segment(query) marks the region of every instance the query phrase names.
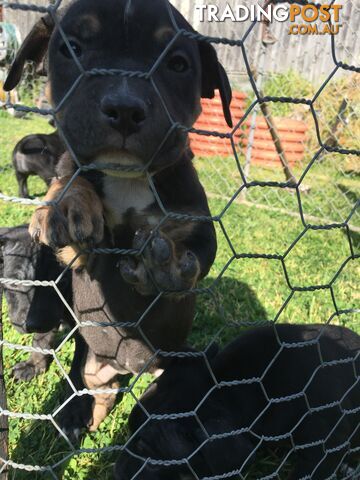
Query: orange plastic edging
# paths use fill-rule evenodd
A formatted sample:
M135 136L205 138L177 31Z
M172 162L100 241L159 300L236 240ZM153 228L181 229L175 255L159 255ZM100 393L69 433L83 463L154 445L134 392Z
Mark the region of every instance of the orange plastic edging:
M301 161L304 155L306 134L309 126L303 121L286 118L275 117L274 119L287 159L292 163ZM257 117L252 152L252 161L256 163L280 163L268 126L264 118ZM195 125L194 129L224 133L230 133L231 129L227 125L224 119L221 100L218 93L214 99L202 99L202 106L203 111ZM206 136L192 132L190 135L191 147L195 155L204 157L217 155L222 157L233 155L233 150L230 139L225 139L214 136ZM231 109L234 125L244 116L246 101L246 93L234 91ZM239 128L233 137L238 151L244 153L249 141L248 136L252 122L248 119L244 123L243 128Z

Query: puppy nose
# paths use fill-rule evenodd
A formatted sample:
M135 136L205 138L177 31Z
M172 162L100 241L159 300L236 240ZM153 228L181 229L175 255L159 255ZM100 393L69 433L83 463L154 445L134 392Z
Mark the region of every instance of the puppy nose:
M135 97L127 96L105 96L101 103L101 110L106 122L121 133L128 136L139 131L146 118L145 105L143 101Z

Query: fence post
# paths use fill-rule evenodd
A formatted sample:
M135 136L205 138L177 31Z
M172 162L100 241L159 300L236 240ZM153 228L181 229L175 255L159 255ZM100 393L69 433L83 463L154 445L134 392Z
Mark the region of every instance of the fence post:
M269 110L268 106L265 102L261 102L260 105L261 110L264 116L274 143L275 147L280 159L287 182L288 181L295 184L298 183L290 167L279 135L274 121ZM263 96L261 92L261 96Z

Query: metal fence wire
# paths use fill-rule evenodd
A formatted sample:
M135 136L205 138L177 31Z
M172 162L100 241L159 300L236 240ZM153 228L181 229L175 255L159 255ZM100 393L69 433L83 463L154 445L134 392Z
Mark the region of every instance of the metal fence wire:
M58 277L50 281L9 278L0 278L3 288L41 287L54 289L74 319L76 325L53 350L29 346L28 341L13 343L4 336L1 344L5 354L37 352L51 357L58 376L66 381L73 394L60 403L57 397L47 408L49 413L32 412L29 384L20 386L30 407L26 410L19 409L16 398L8 397L9 408L0 407L1 416L9 418L10 434L20 420L26 424L41 423L54 432L54 442L61 446L43 462L36 456L39 444L29 444L21 459L15 455L17 445L10 442L8 458L1 458L2 472L9 471L11 478L100 478L112 478L113 456L125 451L139 460L141 466L132 479L140 478L145 467L162 466L164 470L182 464L194 479L201 479L192 467L192 460L204 446L220 438L236 438L248 432L255 438L254 456L269 439L276 444L288 439L289 447L284 454L277 456L276 448L269 456L259 457L251 473L243 463L235 469L205 478L209 480L232 478L284 479L293 455L317 445L323 450L319 465L335 452L341 452L337 466L330 478L360 479L360 467L348 464L349 455L360 454L360 446L352 443L359 429L359 425L345 444L328 446L326 438L319 440L314 431L314 441L307 443L296 443L292 430L279 437L267 438L257 435L252 425L240 430L235 428L212 435L207 432L198 414L200 406L218 389L235 388L240 384L255 383L265 391L264 376L252 379L235 379L230 382L218 382L206 355L214 341L233 338L235 333L250 327L273 326L275 332L294 302L300 298L302 316L297 320L306 322L315 303L326 303L316 323L323 323L323 332L331 323L347 325L359 332L358 280L359 268L359 196L349 188L345 193L346 202L338 208L338 199L325 191L326 214L315 212L308 208L308 186L314 170L331 168L325 160L331 158L337 166L349 158L356 167L360 153L359 143L350 148L329 140L328 134L323 130L319 103L337 74L351 75L357 83L360 68L338 57L336 36L331 37L332 70L311 98L267 94L264 73L258 64L256 72L248 57L249 41L260 26L254 21L240 38L213 37L183 30L177 24L169 6L168 12L176 34L148 72L97 68L85 70L71 48L59 21L59 11L63 1L57 0L54 4L43 6L13 2L0 2L3 8L21 12L32 11L51 15L69 49L79 70L79 77L56 109L13 104L8 98L6 108L29 114L51 116L77 166L77 170L56 202L52 203L0 193L0 201L33 207L60 205L66 193L79 176L88 171L115 169L114 165L84 165L78 160L57 119L59 112L84 79L96 76L109 76L140 79L150 83L162 102L171 126L164 141L176 129L211 142L220 138L227 142L233 153L226 158L218 157L194 160L210 200L212 217L205 217L171 211L162 202L148 168L161 149L161 145L143 172L164 217L154 230L154 236L167 221L186 222L213 222L222 241L218 243L224 251L218 253L221 257L210 277L194 289L180 294L197 294L199 301L194 328L200 338L198 352L163 352L152 346L153 356L150 363L157 357L203 358L214 383L196 408L188 412L159 415L144 411L145 421L130 438L126 438L126 426L120 425L123 435L120 443L113 444L115 423L110 420L105 423L100 442L87 437L80 447L58 426L58 418L64 408L73 398L104 393L122 394L127 405L139 404L140 394L149 378L145 376L148 365L144 366L143 373L131 379L128 385L121 388L78 391L69 377L67 357L63 358L64 347L85 327L106 328L113 325L79 320L61 292L60 283L69 267ZM250 86L247 105L234 127L225 132L214 129L187 128L173 118L156 83L156 72L168 51L180 36L203 41L230 51L242 58ZM294 170L295 174L285 177L281 168L273 177L273 167L266 171L249 170L245 151L240 149L237 135L247 122L256 122L256 116L269 117L272 107L291 106L305 110L313 123L315 147L309 161ZM179 421L191 417L201 426L205 437L190 454L180 460L176 458L164 460L142 457L132 452L132 441L150 421L160 422ZM250 297L249 304L242 304L229 287L228 276L236 280L247 280L265 304L252 315L246 311L254 308L255 297ZM265 202L257 200L264 190L269 197L268 207L278 206L278 213L289 208L297 215L287 219L290 232L292 223L299 222L295 237L278 231L276 209L268 212L255 206ZM322 282L304 266L311 251L300 252L299 247L306 237L310 245L315 235L320 235L324 242L322 246L317 243L315 258L319 257L319 265L310 265L317 271L324 269L330 275ZM314 372L348 363L354 366L354 380L350 390L359 387L359 353L354 357L328 363L319 354L319 364ZM151 237L141 248L131 250L94 248L87 251L100 255L133 256L141 259ZM170 292L160 290L139 320L116 324L126 328L132 327L150 344L142 330L142 321L157 302ZM331 244L334 234L346 243L347 255L337 252L322 263L321 256L326 243ZM264 216L268 215L273 229L265 241L263 251L255 247ZM269 398L262 414L274 404L291 402L300 397L306 399L307 393L306 388L283 398ZM347 411L340 400L319 405L324 410L338 408L341 413L337 423L360 410L360 403L355 410ZM350 270L356 275L350 287L351 300L337 287ZM104 457L108 458L97 475L80 476L81 467L91 473L91 464ZM269 283L283 285L280 294L272 284L261 291L261 285L266 277L272 277ZM320 335L312 340L296 346L302 348L317 345L320 351ZM250 218L249 230L242 230L240 223L244 214L242 208ZM281 340L278 334L279 352L295 347ZM285 234L288 244L277 244L275 237ZM353 110L348 118L349 128L358 118ZM302 421L315 412L309 404ZM41 389L50 389L45 373ZM277 354L268 365L267 371L276 364ZM133 167L119 167L123 171L134 171ZM335 112L335 118L343 119L341 112ZM228 220L234 211L234 223ZM266 308L270 296L272 308ZM279 229L284 229L284 223L278 223ZM250 281L257 277L257 286ZM256 275L251 269L257 264ZM44 443L50 442L44 433Z

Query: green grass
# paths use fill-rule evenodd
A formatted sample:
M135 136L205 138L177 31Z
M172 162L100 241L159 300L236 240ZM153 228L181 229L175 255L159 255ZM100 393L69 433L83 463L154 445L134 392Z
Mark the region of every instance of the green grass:
M294 246L284 260L291 285L297 287L329 284L351 254L349 243L345 230L310 230L305 233L299 214L290 217L282 211L300 212L294 192L270 188L253 188L247 192L247 201L275 207L280 211L258 208L252 204L243 204L236 197L227 209L228 203L241 185L241 178L233 158L197 159L196 165L209 197L212 214L220 217L216 225L219 245L217 259L203 286L211 289L200 296L191 341L197 347L204 348L216 337L224 343L238 334L244 324L274 320L293 323L326 323L335 310L329 289L312 292L297 292L293 294L286 281L281 261L255 258L234 258L234 251L239 254L269 254L284 255L294 242ZM338 167L338 156L333 156L311 170L304 181L311 190L302 196L303 209L306 214L342 222L349 214L360 191L359 176L351 174L345 169L343 174ZM15 363L27 357L26 353L5 348L5 366L9 407L10 411L37 414L50 414L62 403L65 385L59 366L54 362L47 373L27 384L15 382L9 374ZM53 465L65 458L71 451L49 421L10 419L10 443L11 457L14 462L35 465ZM129 393L121 401L96 433L86 435L81 444L81 448L92 449L106 447L123 442L126 438L127 419L135 400ZM55 472L64 479L110 479L116 454L88 454L76 456L60 464ZM0 168L10 163L12 149L16 142L28 133L52 131L45 120L34 116L24 119L15 119L0 113ZM359 261L351 260L336 279L333 289L339 310L359 307L360 296L358 282L360 271ZM1 201L1 226L14 226L28 221L33 209ZM278 453L273 451L259 461L248 476L249 480L274 471ZM251 172L252 180L284 180L280 169L254 167ZM12 196L18 193L13 171L0 172L0 192ZM31 345L31 336L20 336L10 326L5 313L5 339L14 344ZM360 333L359 313L335 318L332 323L346 325ZM65 369L69 370L73 346L70 341L57 357ZM52 478L47 474L29 473L12 470L11 479L25 479ZM46 187L39 179L31 179L30 190L35 197L42 197ZM147 376L136 382L133 392L138 397L151 379ZM360 253L360 234L355 232L351 236L353 250ZM353 217L353 226L359 226L358 216ZM295 174L300 177L303 169L299 167ZM227 231L228 241L224 236L221 226Z

